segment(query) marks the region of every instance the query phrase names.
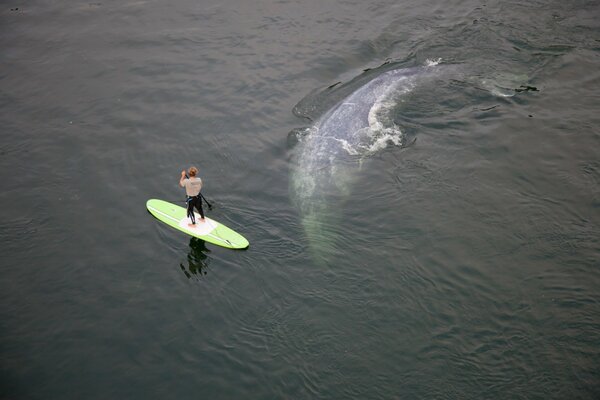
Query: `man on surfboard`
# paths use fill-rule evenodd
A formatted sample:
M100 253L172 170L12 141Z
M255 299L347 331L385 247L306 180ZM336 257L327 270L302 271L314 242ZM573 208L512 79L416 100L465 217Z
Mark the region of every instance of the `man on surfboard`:
M181 173L181 176L179 184L186 189L187 201L187 215L191 222L187 226L194 227L196 222L195 220L194 207L198 210L201 216L200 222L205 223L205 218L202 206L202 199L200 193L202 186L202 180L196 176L198 172L198 168L191 166L188 171L189 179L184 169Z

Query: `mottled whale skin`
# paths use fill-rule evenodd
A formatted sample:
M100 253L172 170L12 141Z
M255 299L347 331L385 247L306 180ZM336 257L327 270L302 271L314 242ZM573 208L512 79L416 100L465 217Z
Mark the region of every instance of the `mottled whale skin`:
M438 67L425 66L421 67L395 69L384 72L357 89L321 116L300 140L296 148L295 166L292 172L291 186L292 196L302 216L302 222L310 242L322 242L327 232L336 230L330 217L332 208L336 207L336 201L350 194L354 174L362 159L389 145L402 145L402 133L394 121L392 113L393 109L403 94L409 92L419 79L434 73Z

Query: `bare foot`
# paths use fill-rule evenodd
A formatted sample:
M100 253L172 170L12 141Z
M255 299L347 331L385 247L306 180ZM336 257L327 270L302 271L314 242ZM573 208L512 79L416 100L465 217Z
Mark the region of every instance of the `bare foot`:
M205 218L201 218L200 220L203 224L205 222Z
M193 228L196 226L195 223L188 223L188 227Z

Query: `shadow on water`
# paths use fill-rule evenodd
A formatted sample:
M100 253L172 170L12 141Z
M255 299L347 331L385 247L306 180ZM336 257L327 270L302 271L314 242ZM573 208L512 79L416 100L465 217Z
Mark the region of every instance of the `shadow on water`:
M196 238L191 238L189 244L190 250L187 256L187 267L182 263L180 263L180 267L188 279L192 278L194 276L198 277L207 274L210 260L207 254L211 252L206 246L203 240Z

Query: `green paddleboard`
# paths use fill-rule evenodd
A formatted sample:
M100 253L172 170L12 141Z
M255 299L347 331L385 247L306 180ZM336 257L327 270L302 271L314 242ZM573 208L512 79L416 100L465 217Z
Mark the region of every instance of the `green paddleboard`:
M237 249L243 249L249 247L249 242L241 235L224 225L205 216L205 222L201 222L199 213L195 213L196 219L196 225L191 227L188 225L191 221L187 218L187 212L185 208L176 205L162 200L154 199L149 199L146 204L148 211L159 220L174 228L192 236L213 244L228 248Z

